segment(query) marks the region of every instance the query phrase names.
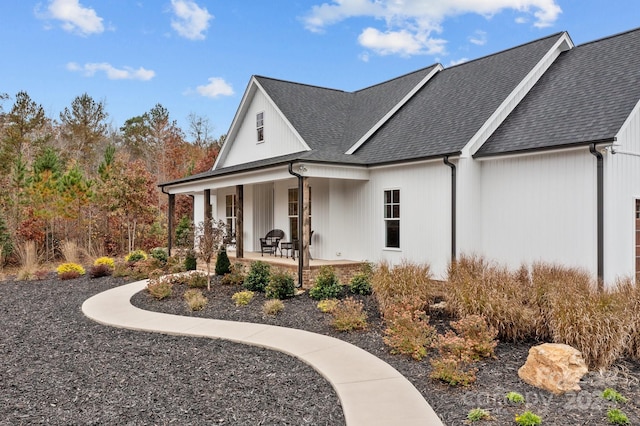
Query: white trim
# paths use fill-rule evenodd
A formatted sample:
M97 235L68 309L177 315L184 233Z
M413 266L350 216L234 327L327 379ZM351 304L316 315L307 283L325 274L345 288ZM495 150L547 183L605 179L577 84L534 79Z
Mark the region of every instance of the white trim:
M467 143L462 150L463 156L472 156L478 151L491 135L509 115L520 103L537 82L553 63L561 52L572 49L574 46L568 34L564 32L557 41L516 87L503 101L500 105L489 118Z
M521 158L533 156L539 156L560 153L568 153L582 151L589 151L589 144L584 144L578 146L554 149L552 146L544 149L532 151L510 153L497 155L478 157L474 157L473 160L483 162L494 160L503 160L515 158ZM597 148L603 149L611 146L613 142L607 142L603 143L597 143Z
M405 104L432 78L440 71L444 69L442 65L438 63L431 72L420 81L403 99L390 110L353 145L347 150L345 154L352 155L384 124Z

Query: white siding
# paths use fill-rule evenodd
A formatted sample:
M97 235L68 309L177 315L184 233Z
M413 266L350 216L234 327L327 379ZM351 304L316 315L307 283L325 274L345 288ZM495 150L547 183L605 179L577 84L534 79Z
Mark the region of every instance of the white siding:
M609 150L605 155L605 282L613 282L617 278L634 276L635 270L635 200L640 198L640 157L631 154L640 154L640 103L629 118L618 135L615 149L628 154L611 154Z
M596 186L596 158L586 149L578 151L487 160L481 162L481 180L480 209L477 216L477 224L480 228L481 247L479 252L488 258L513 268L537 261L542 261L583 268L595 275L597 271Z
M225 157L223 163L216 166L219 168L274 157L305 150L305 147L282 118L280 114L261 91L257 90L249 106L235 138L227 142L231 144L227 147L228 151L224 153ZM257 141L256 114L264 111L264 141L259 144Z

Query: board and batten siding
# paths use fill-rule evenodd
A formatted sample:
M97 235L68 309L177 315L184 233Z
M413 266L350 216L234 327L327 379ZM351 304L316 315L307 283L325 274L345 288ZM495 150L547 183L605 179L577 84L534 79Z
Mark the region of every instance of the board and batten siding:
M513 269L539 261L581 268L595 275L597 271L596 184L596 160L586 147L582 150L485 160L481 161L481 177L479 209L476 222L480 230L480 253L488 259Z
M234 140L228 141L231 145L222 164L217 167L225 167L288 154L302 151L306 149L272 104L261 91L257 89ZM256 117L259 112L264 112L264 142L257 142L257 136Z
M640 198L640 102L622 127L618 134L614 150L622 153L612 154L610 149L604 153L605 193L605 282L609 283L614 282L616 278L634 277L635 273L636 234L635 207L635 200Z
M395 167L384 167L371 170L366 194L353 209L363 215L362 226L365 226L359 246L363 251L360 258L375 262L384 260L392 264L398 264L405 260L411 262L429 264L435 277L441 279L446 277L447 268L450 261L451 243L451 169L441 161ZM400 249L385 249L384 204L384 190L400 189ZM370 218L364 219L368 214Z

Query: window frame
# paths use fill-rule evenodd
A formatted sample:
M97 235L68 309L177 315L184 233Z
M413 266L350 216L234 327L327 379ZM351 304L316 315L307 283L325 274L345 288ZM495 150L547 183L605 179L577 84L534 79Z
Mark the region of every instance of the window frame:
M236 227L236 207L237 205L236 194L225 194L225 217L227 229L227 235L231 237L235 235ZM231 208L231 216L229 216L229 208ZM231 199L231 205L229 205L229 199Z
M265 141L264 132L264 111L263 111L256 113L256 127L257 143L262 143Z
M384 232L384 248L387 250L400 250L401 248L400 230L401 220L401 207L400 188L389 188L383 190L383 210ZM390 231L395 233L395 239L393 234L390 234Z
M294 188L288 188L288 197L287 195L288 205L287 210L289 222L289 231L290 241L298 240L300 239L294 238L294 234L297 237L298 231L298 197L299 195L297 186ZM311 232L312 226L312 194L311 187L309 187L309 233Z

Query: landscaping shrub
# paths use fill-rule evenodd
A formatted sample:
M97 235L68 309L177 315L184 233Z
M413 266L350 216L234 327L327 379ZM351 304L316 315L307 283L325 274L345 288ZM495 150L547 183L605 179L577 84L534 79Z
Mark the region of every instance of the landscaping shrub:
M339 303L335 309L331 313L333 317L332 326L339 331L348 331L365 329L367 325L367 316L362 302L349 297Z
M509 403L519 404L523 404L525 403L525 399L523 395L517 392L512 391L507 393L505 397Z
M146 288L149 294L157 300L161 300L170 297L172 294L173 289L173 285L171 281L163 277L163 278L154 279L150 279L148 283Z
M475 315L469 315L458 321L449 323L456 333L466 341L466 346L468 349L470 357L475 360L494 356L494 350L497 345L497 341L495 339L497 335L497 330L487 324L483 317Z
M619 425L629 425L630 423L627 415L619 409L615 408L607 410L607 419L610 424Z
M93 264L94 266L105 265L112 269L116 268L115 267L115 261L113 258L104 256L96 259Z
M185 292L183 296L188 306L191 311L195 311L202 310L206 306L208 302L207 298L203 295L202 291L197 289L190 289Z
M342 292L342 287L332 266L322 266L319 272L314 285L309 291L309 296L313 299L317 300L334 298L338 298Z
M272 299L283 299L293 297L295 293L295 289L294 278L290 273L278 272L271 275L269 282L265 288L265 297Z
M250 264L250 268L244 282L244 287L249 290L252 291L264 292L267 285L268 285L270 278L270 266L268 263L261 261L255 261Z
M186 280L185 282L188 287L193 288L206 288L208 284L208 276L203 272L195 271L185 276Z
M243 291L237 292L232 295L232 300L235 302L236 306L245 306L249 304L253 298L254 296L254 292L249 290L245 290Z
M167 252L165 249L161 248L155 248L151 250L149 254L152 258L157 260L162 266L166 265L169 257Z
M607 388L603 391L602 396L602 398L606 400L618 403L622 403L623 404L629 401L628 400L628 399L615 390L611 388Z
M336 299L324 299L320 301L319 301L317 305L318 308L321 312L326 313L330 313L334 311L338 305L340 300Z
M429 265L420 265L409 263L404 260L401 264L391 267L385 262L381 263L377 268L372 278L373 293L375 297L381 312L384 315L389 308L399 303L405 305L409 303L416 304L408 308L411 310L417 310L426 311L427 307L433 302L433 282L431 276Z
M79 278L78 277L85 274L85 269L80 265L76 263L69 262L59 265L56 269L59 278L63 280Z
M372 292L372 288L370 280L371 279L370 275L361 272L353 276L349 284L349 291L354 294L365 295L370 295Z
M220 281L222 285L242 285L246 277L245 272L245 266L241 263L238 262L230 266L230 272L222 277Z
M263 312L267 315L276 315L281 312L284 308L284 303L279 299L271 299L264 302L263 307Z
M390 347L392 353L408 355L417 360L420 360L426 356L428 347L430 346L436 334L435 330L429 323L429 318L424 311L416 310L412 310L410 307L416 303L410 303L409 307L400 303L387 308L385 318L386 329L384 331L384 343Z
M470 423L483 420L488 420L492 419L488 411L480 408L476 408L471 410L470 410L467 415L467 421Z
M134 263L139 261L146 260L148 257L146 253L142 250L136 250L131 252L125 257L125 261L129 263Z
M215 275L221 276L229 273L231 264L227 254L225 248L222 248L218 253L216 260L215 269Z
M91 278L98 278L112 275L114 269L110 267L106 264L100 264L98 265L94 265L90 267L89 272Z
M515 420L518 425L523 426L536 426L542 424L542 420L539 416L528 410L523 413L519 415L516 415Z
M461 362L455 358L448 356L450 357L437 357L430 360L430 362L432 369L430 376L433 379L439 380L452 386L468 386L475 382L477 370L469 366L468 363Z
M184 269L187 271L192 271L197 269L197 260L196 253L192 250L188 250L185 256L184 265Z

